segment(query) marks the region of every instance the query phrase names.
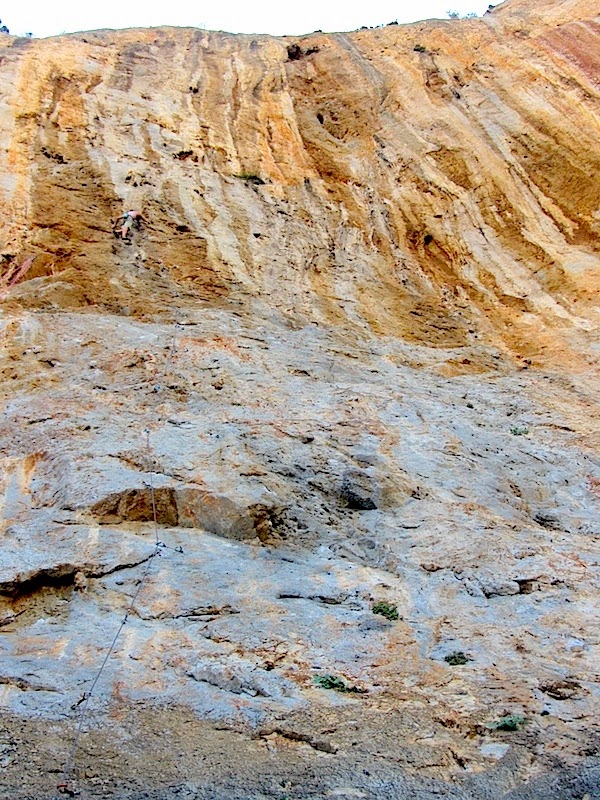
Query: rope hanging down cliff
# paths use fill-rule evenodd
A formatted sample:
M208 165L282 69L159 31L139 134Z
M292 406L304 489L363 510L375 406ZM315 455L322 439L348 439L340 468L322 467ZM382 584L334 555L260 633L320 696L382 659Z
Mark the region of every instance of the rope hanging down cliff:
M90 700L106 666L114 650L120 635L134 609L137 599L149 575L155 557L159 555L163 545L158 536L158 532L154 485L150 475L150 485L155 542L154 550L146 561L145 569L124 615L88 692L84 693L80 717L74 740L68 755L62 775L62 781L57 785L57 789L64 794L74 796L77 792L72 788L69 777L72 771L74 760L82 733L89 706ZM149 431L146 431L148 436L149 442Z
M72 785L71 776L76 755L83 730L83 726L88 713L91 698L115 648L123 629L134 610L137 599L150 573L155 558L161 555L161 549L172 549L176 552L183 553L182 548L169 548L159 539L155 490L152 470L149 474L148 486L151 496L152 518L155 542L153 551L146 561L144 571L128 606L89 689L74 707L81 706L80 716L73 743L68 754L63 771L61 781L57 786L58 791L69 796L74 796L79 793ZM165 369L176 351L176 333L174 333L172 345ZM150 428L145 428L146 448L149 456L151 452L150 441Z

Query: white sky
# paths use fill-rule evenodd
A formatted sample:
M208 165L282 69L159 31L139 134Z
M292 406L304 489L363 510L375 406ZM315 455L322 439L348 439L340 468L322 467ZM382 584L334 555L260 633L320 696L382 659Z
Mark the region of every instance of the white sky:
M320 28L324 31L347 31L364 26L374 26L396 20L400 23L430 18L446 18L449 8L464 14L470 12L483 13L489 4L500 0L418 0L412 3L405 0L280 0L215 0L211 2L174 2L170 0L83 0L12 0L2 3L2 22L9 27L11 34L21 35L31 31L35 37L45 37L62 33L107 28L150 27L163 25L203 27L209 30L222 30L238 33L268 33L276 35L308 33Z

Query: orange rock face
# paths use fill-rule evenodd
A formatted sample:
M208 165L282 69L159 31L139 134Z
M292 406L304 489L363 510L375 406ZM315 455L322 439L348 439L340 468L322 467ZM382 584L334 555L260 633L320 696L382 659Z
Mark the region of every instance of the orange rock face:
M122 271L127 256L110 235L110 221L130 207L142 209L148 220L140 256L150 270L161 270L183 290L203 298L262 296L297 319L346 324L432 346L467 346L484 340L517 357L581 362L579 333L597 322L600 145L597 134L599 29L592 2L510 3L477 20L431 22L344 34L316 34L292 40L167 29L88 33L40 41L3 39L2 232L4 261L37 256L28 276L44 279L19 299L28 306L50 304L126 306L138 317L163 309L160 298L126 285Z

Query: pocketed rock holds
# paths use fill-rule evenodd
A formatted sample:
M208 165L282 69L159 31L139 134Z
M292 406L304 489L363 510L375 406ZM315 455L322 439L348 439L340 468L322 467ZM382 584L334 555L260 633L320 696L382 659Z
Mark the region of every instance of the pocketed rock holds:
M559 530L563 527L557 515L547 511L538 511L533 516L533 520L541 526L550 530Z
M378 507L376 502L379 492L375 479L368 474L363 472L354 472L344 476L343 482L340 491L340 498L343 506L351 510L374 510Z

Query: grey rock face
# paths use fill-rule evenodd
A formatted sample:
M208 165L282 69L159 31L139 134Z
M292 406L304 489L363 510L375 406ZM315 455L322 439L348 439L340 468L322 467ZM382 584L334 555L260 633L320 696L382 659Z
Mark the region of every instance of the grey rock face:
M442 378L435 369L443 353L430 354L429 367L405 366L410 351L395 340L380 341L377 356L360 341L340 343L336 332L312 327L292 330L279 318L264 319L258 331L229 311L185 311L194 324L185 328L110 318L71 314L26 316L15 321L15 342L26 336L61 354L61 382L7 394L2 429L3 524L0 557L0 702L6 713L74 722L123 618L128 615L90 702L96 724L119 707L158 706L169 720L183 707L208 724L244 731L276 749L293 744L326 756L352 745L321 732L359 718L373 748L382 710L413 709L420 721L380 747L408 768L447 778L461 770L450 752L474 770L490 768L513 753L540 760L539 742L554 745L565 765L576 763L592 740L597 696L592 607L597 593L595 488L596 460L585 443L590 417L560 376L497 370L487 376ZM175 337L178 354L162 361L161 385L187 386L185 397L147 385L132 394L127 387L135 376L111 368L119 353L140 345L158 361L163 342ZM196 379L198 369L215 360L228 370L229 396ZM505 742L485 725L511 713L527 720L524 729ZM91 358L102 366L103 392L76 365ZM222 355L221 337L244 345L243 358ZM528 436L515 436L509 431L515 412L527 421ZM397 620L373 613L374 605L397 612ZM289 369L303 366L312 375L289 378ZM327 352L337 350L335 372L329 369ZM308 714L311 721L298 725L289 722Z

